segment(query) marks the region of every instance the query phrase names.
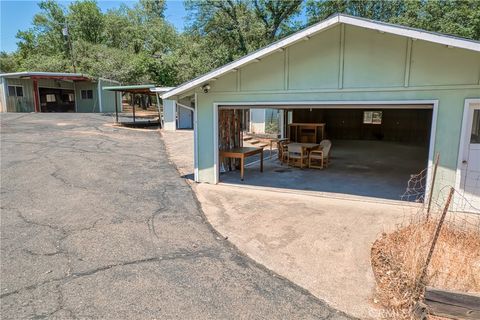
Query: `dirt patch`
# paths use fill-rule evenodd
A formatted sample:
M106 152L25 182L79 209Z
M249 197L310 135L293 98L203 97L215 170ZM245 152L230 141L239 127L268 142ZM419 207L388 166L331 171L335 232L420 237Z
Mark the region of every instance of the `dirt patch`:
M430 218L412 222L389 234L384 233L374 244L371 251L372 267L377 284L375 298L382 306L391 311L389 315L396 315L396 318L409 318L411 308L423 293L418 287L419 279L432 242L432 238L438 223L437 219ZM427 270L426 284L437 288L467 292L480 292L480 232L479 225L471 224L464 222L463 224L453 223L447 223L443 225L431 261Z

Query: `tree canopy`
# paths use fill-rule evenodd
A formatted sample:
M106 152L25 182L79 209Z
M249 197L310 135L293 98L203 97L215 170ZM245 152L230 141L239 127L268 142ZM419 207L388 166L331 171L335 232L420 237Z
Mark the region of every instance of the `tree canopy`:
M67 7L53 0L45 0L39 3L40 12L33 17L31 29L17 31L18 47L14 53L0 52L0 68L2 72L31 71L78 72L117 80L123 83L137 83L150 82L172 87L240 57L304 27L322 20L336 13L341 13L479 40L480 36L480 1L476 0L290 0L286 1L270 0L185 0L184 4L188 15L185 30L179 33L165 18L166 4L164 0L141 0L132 8L122 5L118 8L102 12L95 0L72 1Z

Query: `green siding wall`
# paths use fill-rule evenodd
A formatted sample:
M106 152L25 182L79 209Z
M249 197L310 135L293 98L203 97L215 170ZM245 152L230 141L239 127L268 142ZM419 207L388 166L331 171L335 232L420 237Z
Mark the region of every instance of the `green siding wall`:
M384 33L368 31L360 27L345 26L345 42L343 87L347 88L362 87L398 87L404 85L405 71L405 63L407 51L407 38L399 36Z
M444 183L454 184L457 164L460 135L465 98L480 98L480 53L467 50L452 48L435 44L351 26L337 26L314 36L309 40L296 43L282 52L277 52L268 57L219 78L214 82L210 82L211 91L206 94L200 89L196 89L198 105L198 159L199 181L214 183L214 166L213 103L232 102L240 103L259 102L332 101L377 101L438 100L438 116L437 120L434 151L441 154L439 173Z
M103 90L103 87L108 86L113 86L118 85L118 82L111 81L104 79L99 79L100 85L102 104L102 112L105 112L110 113L115 112L115 93L116 92ZM117 96L118 111L121 112L122 110L122 102L121 93L119 92Z
M8 90L6 94L7 108L7 112L34 112L34 103L33 84L32 80L24 79L5 79L7 85L18 85L23 86L23 98L19 98L8 96Z
M341 28L338 26L322 33L314 37L307 41L303 41L289 48L285 54L288 64L284 65L288 70L288 77L286 84L288 89L336 88L338 83L340 44L340 36Z
M85 81L75 82L75 95L77 112L81 113L94 112L100 112L98 89L98 85L99 84ZM93 90L93 99L82 99L81 94L81 90Z
M449 48L443 45L429 43L417 40L412 42L412 48L410 80L410 85L415 86L422 86L426 84L433 85L459 85L478 84L480 71L480 58L478 52L455 48Z

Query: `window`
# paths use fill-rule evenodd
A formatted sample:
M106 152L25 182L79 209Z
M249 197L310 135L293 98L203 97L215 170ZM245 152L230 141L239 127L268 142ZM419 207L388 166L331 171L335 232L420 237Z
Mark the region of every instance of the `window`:
M474 110L471 135L470 143L473 144L480 144L480 110Z
M93 91L91 90L81 90L81 98L84 99L93 99Z
M46 101L49 102L54 102L56 101L56 97L55 94L46 94Z
M364 111L363 122L365 124L381 124L382 122L382 111Z
M67 94L62 94L62 101L67 102L73 102L74 100L74 94L72 93L65 93Z
M10 96L19 97L23 97L23 88L24 87L20 86L9 85L8 88L8 95Z

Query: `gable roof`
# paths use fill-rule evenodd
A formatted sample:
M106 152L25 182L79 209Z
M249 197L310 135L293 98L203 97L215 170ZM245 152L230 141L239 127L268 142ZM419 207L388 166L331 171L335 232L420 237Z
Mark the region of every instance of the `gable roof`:
M392 24L341 14L337 14L327 19L302 30L251 53L241 58L185 83L180 85L160 96L164 99L183 93L196 87L202 85L215 78L237 69L253 61L257 61L261 58L311 36L317 33L339 24L345 24L407 37L464 49L480 52L480 42L443 34Z

